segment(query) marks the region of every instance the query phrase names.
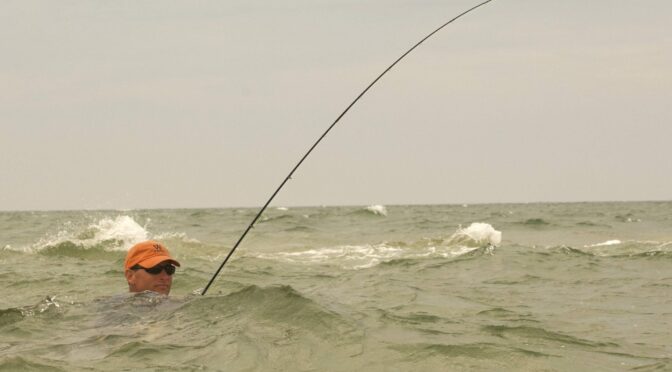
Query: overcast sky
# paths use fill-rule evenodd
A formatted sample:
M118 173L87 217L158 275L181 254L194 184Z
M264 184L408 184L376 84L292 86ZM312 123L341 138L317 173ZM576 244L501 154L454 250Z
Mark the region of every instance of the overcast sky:
M4 1L0 8L0 210L100 209L261 206L307 149L357 94L400 54L437 26L479 2L462 0L142 1ZM304 164L273 203L285 206L630 200L672 200L672 0L496 0L445 28L398 65L351 110Z

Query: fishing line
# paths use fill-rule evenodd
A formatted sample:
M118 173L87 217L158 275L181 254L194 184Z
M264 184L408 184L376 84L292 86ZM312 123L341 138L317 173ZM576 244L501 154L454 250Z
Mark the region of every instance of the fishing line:
M443 28L472 11L494 0L487 0L465 11L442 25L430 33L410 48L396 60L379 75L357 96L316 141L294 167L259 211L247 227L234 246L230 251L212 277L201 293L201 295L205 295L207 291L225 265L251 229L278 193L291 178L294 173L304 161L323 139L341 119L369 90L375 84L390 70L399 62L421 44Z

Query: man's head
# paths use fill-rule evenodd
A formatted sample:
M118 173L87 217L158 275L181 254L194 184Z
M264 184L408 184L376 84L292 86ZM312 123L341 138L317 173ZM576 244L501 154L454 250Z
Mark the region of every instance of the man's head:
M162 244L155 241L145 241L135 245L129 250L125 260L125 275L131 292L140 292L148 290L168 295L172 284L172 275L175 271L175 266L180 266L179 262L173 259L166 248Z

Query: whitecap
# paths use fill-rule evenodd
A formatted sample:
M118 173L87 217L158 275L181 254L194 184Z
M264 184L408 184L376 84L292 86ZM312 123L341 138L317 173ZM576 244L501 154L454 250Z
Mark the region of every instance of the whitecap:
M465 228L459 227L458 229L448 240L455 243L460 242L467 243L471 246L475 246L480 247L489 245L496 246L501 245L502 235L501 231L495 230L493 226L487 223L474 222L469 227Z
M309 249L303 251L249 254L258 258L301 264L331 264L338 265L346 269L364 269L376 266L382 263L398 259L416 259L436 257L447 258L457 257L471 252L480 248L492 248L500 244L502 233L494 229L491 225L484 223L473 223L467 228L460 228L448 238L430 246L404 245L385 243L376 244L346 245Z
M365 210L372 213L376 215L387 216L387 210L385 206L381 205L371 205L367 207L366 206Z
M311 249L297 252L281 252L270 254L260 254L256 256L259 258L284 261L284 262L314 264L333 263L339 264L345 268L365 268L374 266L382 261L386 261L403 256L404 250L398 247L391 247L384 244L372 245L367 244L365 245L348 245L315 249Z
M622 241L618 240L610 240L603 242L589 245L585 245L584 248L600 247L605 246L609 246L618 245L622 244Z
M138 224L132 217L124 215L122 216L118 216L113 220L109 218L104 218L89 227L98 230L90 243L97 244L101 242L111 240L122 241L123 243L118 250L128 250L132 246L137 243L148 239L148 233L146 229Z
M37 252L49 247L55 246L65 242L69 242L87 249L103 243L108 243L106 250L117 251L126 251L135 244L148 239L148 233L146 229L135 221L132 217L125 215L121 215L114 218L103 218L91 224L87 227L79 230L69 221L64 224L62 229L55 234L49 235L40 239L30 247L25 247L21 250L28 253Z

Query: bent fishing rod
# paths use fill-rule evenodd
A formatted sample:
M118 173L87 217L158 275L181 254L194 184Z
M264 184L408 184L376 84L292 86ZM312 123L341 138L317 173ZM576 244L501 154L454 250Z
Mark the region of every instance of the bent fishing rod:
M316 147L340 120L381 78L404 58L420 45L439 31L463 16L494 0L487 0L463 12L445 23L427 35L405 52L373 80L346 108L324 132L309 149L289 173L253 219L223 261L201 293L201 295L205 295L207 291L235 251L260 217L275 197L289 180L290 180L295 172Z

